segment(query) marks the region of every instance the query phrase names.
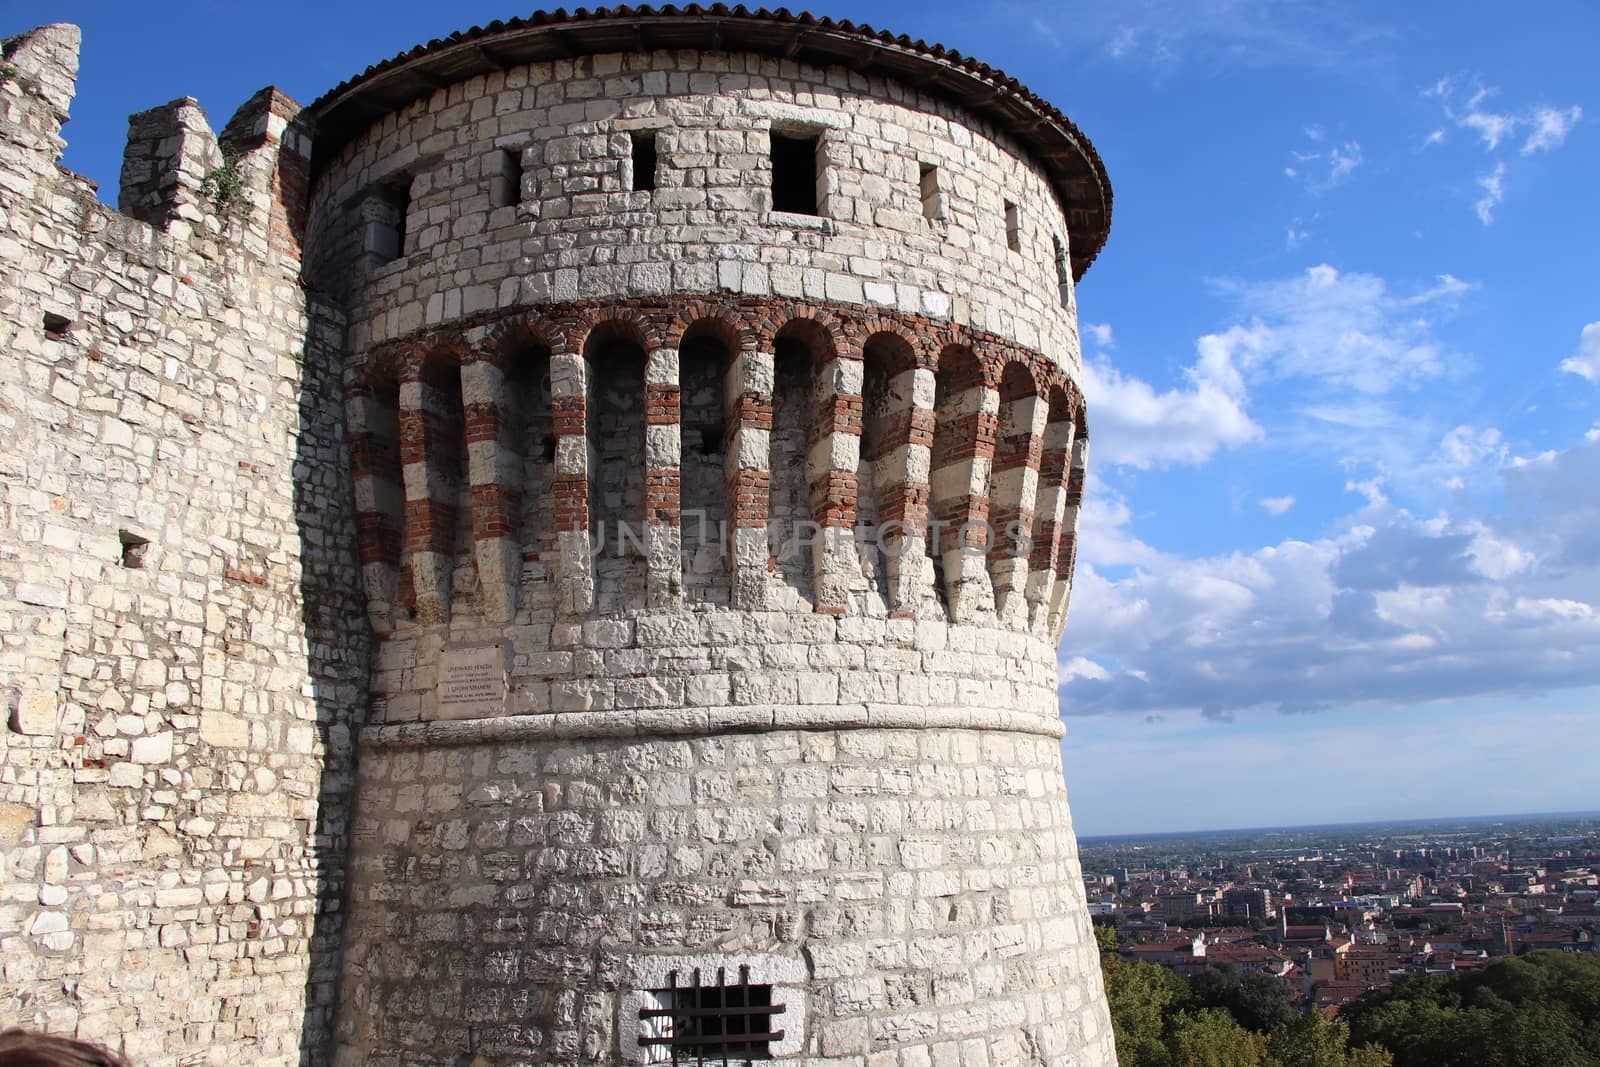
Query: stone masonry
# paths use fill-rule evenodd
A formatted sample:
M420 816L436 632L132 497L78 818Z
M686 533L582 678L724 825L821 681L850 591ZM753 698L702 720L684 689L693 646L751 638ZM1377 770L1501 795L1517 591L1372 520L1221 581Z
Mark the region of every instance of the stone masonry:
M107 1042L144 1064L223 1062L401 1065L639 1064L717 1056L698 1034L681 976L740 975L772 1000L771 1037L733 1057L820 1067L1112 1067L1115 1058L1060 765L1056 649L1067 619L1088 440L1073 287L1107 237L1111 193L1097 155L1068 119L1000 73L944 49L808 16L695 7L543 14L451 36L369 69L306 109L268 88L215 134L192 99L133 116L117 213L56 163L76 69L77 30L54 25L6 41L0 77L0 337L6 341L0 669L9 727L0 737L0 1018Z

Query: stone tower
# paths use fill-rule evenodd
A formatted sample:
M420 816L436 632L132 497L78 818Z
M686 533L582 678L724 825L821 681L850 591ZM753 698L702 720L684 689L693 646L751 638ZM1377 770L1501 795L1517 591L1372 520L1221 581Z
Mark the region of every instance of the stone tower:
M347 420L369 620L377 639L370 721L361 735L338 1042L340 1063L642 1063L722 1053L707 1031L772 1035L730 1047L733 1057L821 1063L1111 1065L1111 1039L1061 771L1055 649L1065 620L1086 449L1073 286L1107 236L1110 187L1092 146L1059 112L991 69L935 47L811 17L717 8L556 13L470 31L382 63L313 104L319 136L305 273L348 308ZM718 998L750 996L783 1009L716 1018ZM698 1004L713 1016L652 1015Z
M1062 776L1055 651L1066 619L1087 444L1073 286L1107 239L1112 192L1095 149L1064 115L998 71L939 47L824 19L717 6L543 14L450 36L373 67L308 108L263 89L217 134L189 98L133 116L117 212L57 163L77 68L77 29L55 25L0 42L0 405L6 524L0 536L0 878L1 1020L114 1044L140 1064L544 1065L766 1060L813 1067L1113 1067L1114 1051Z

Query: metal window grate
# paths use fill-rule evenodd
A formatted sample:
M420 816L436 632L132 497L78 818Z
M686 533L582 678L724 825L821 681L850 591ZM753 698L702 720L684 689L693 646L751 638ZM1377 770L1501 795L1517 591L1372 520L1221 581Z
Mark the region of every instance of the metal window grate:
M714 984L703 981L701 968L694 968L685 984L680 984L680 971L668 972L668 987L650 990L655 1006L640 1008L641 1047L669 1050L671 1063L729 1065L770 1059L770 1043L782 1040L785 1031L772 1029L773 1017L784 1010L784 1004L772 1002L772 986L750 984L748 966L740 965L736 984L728 984L726 968L717 967Z

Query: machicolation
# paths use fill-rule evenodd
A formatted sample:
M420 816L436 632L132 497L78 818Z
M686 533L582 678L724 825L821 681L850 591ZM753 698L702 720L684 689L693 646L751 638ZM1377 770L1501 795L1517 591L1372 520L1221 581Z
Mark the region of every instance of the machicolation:
M948 50L825 19L717 6L540 14L450 36L373 67L305 109L273 88L258 93L217 133L187 98L132 116L116 212L58 162L77 69L77 28L52 25L6 40L0 83L0 315L5 530L0 545L0 943L0 1020L107 1043L140 1064L541 1065L756 1062L835 1067L1113 1067L1115 1056L1060 763L1056 651L1068 613L1088 440L1073 288L1108 236L1111 189L1093 146L1062 114L1001 73Z

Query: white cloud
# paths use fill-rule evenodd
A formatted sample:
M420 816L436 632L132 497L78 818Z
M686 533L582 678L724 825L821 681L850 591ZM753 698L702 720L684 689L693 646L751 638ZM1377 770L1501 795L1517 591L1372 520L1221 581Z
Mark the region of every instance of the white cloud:
M1600 321L1588 324L1583 328L1576 354L1562 361L1559 368L1563 371L1581 376L1593 383L1600 384Z
M1491 151L1495 150L1503 140L1513 132L1519 123L1510 115L1472 110L1457 119L1458 125L1477 133L1487 149Z
M1145 381L1124 375L1106 362L1087 361L1084 366L1084 386L1094 415L1090 429L1098 462L1141 468L1205 462L1220 448L1239 445L1259 437L1260 431L1245 410L1246 397L1242 382L1226 358L1206 354L1203 338L1201 359L1185 371L1186 385L1159 392Z
M1292 180L1302 180L1308 193L1319 196L1346 182L1363 162L1363 151L1358 141L1350 140L1324 148L1320 147L1327 137L1320 126L1310 126L1303 130L1316 150L1291 150L1289 154L1290 164L1284 168L1285 175Z
M1582 118L1582 109L1578 105L1564 110L1553 108L1540 108L1535 110L1528 120L1532 128L1521 149L1521 155L1529 155L1541 151L1548 151L1560 147L1569 133Z
M1507 505L1473 517L1442 514L1424 520L1392 505L1377 484L1353 485L1368 494L1368 505L1333 534L1312 542L1288 540L1255 551L1192 559L1147 550L1136 568L1117 576L1093 561L1082 562L1065 648L1100 665L1107 677L1076 675L1063 686L1063 708L1070 713L1154 714L1188 710L1213 721L1254 708L1384 706L1562 690L1600 684L1600 501L1591 488L1600 450L1600 438L1519 462L1504 461L1489 474L1502 488ZM1440 449L1490 463L1499 444L1491 431L1462 432ZM1102 521L1132 522L1126 508ZM1117 535L1123 543L1140 543L1129 529Z
M1506 448L1501 431L1492 427L1480 430L1463 425L1450 430L1442 439L1436 454L1438 459L1448 466L1461 468L1477 466L1489 459L1500 461L1506 457Z
M1259 506L1271 515L1276 516L1283 516L1295 505L1296 499L1293 495L1289 496L1261 498L1258 502Z
M1215 344L1225 347L1249 381L1299 379L1316 384L1318 395L1326 397L1330 386L1367 396L1377 396L1442 374L1447 350L1431 333L1431 324L1421 313L1447 310L1471 285L1444 274L1430 288L1407 296L1393 291L1384 279L1367 273L1343 272L1324 263L1289 278L1262 283L1218 282L1217 287L1232 298L1253 323L1215 336Z
M1477 190L1473 200L1474 211L1484 226L1492 223L1495 211L1505 199L1507 167L1500 149L1510 146L1518 136L1522 137L1520 155L1526 156L1558 149L1582 118L1582 108L1576 105L1569 107L1533 106L1520 109L1489 109L1484 103L1500 95L1498 89L1464 77L1444 77L1422 91L1423 97L1437 100L1447 123L1475 134L1484 151L1498 159L1492 170L1479 173L1475 179ZM1447 138L1445 128L1435 128L1422 141L1422 148L1444 143Z
M1050 4L1034 3L1027 10L1054 25L1061 39L1098 48L1114 60L1169 72L1194 62L1250 67L1304 66L1347 71L1381 60L1390 31L1371 25L1337 5L1288 9L1272 0L1126 0L1113 6L1079 0L1056 0Z
M1236 305L1236 322L1196 340L1196 357L1174 384L1164 387L1121 369L1102 352L1085 362L1085 385L1092 407L1091 429L1097 460L1113 467L1146 468L1205 463L1220 451L1263 438L1268 432L1250 413L1250 397L1255 388L1272 388L1280 401L1271 410L1283 425L1271 431L1280 443L1326 451L1330 432L1339 431L1333 438L1346 457L1391 448L1391 438L1425 432L1422 423L1393 409L1391 399L1469 362L1436 339L1432 320L1447 314L1472 285L1445 274L1423 289L1400 291L1377 276L1320 265L1286 278L1261 282L1218 281L1212 284ZM1439 438L1433 436L1411 448L1424 456ZM1103 328L1089 324L1084 336L1097 337Z
M1110 324L1100 324L1084 322L1079 325L1082 333L1091 338L1096 346L1100 348L1112 348L1115 343L1113 329Z
M1506 168L1504 163L1498 163L1492 172L1478 176L1477 183L1483 194L1474 202L1474 209L1481 223L1486 226L1492 223L1494 210L1504 201L1504 179Z

